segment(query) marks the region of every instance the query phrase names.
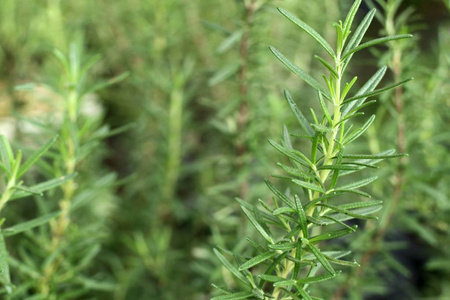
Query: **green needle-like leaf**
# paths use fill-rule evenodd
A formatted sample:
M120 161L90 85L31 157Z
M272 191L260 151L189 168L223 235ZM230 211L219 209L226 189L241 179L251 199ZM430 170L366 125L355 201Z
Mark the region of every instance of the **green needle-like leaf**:
M278 215L286 213L292 213L296 212L296 210L292 208L288 207L281 207L277 209L276 208L273 212L273 215Z
M309 241L311 243L315 243L313 244L320 242L324 240L328 240L338 238L346 235L351 233L355 231L358 226L356 225L353 226L348 228L346 228L330 232L323 234L318 235L310 238Z
M290 199L284 194L275 187L270 181L266 180L265 181L266 184L269 188L275 195L279 199L284 203L290 207L294 209L295 209L295 205L292 201L291 199Z
M249 285L248 281L247 280L243 275L242 273L238 271L238 269L229 262L217 249L213 249L214 252L219 259L222 263L234 276L247 285Z
M10 236L18 234L27 231L31 229L49 222L52 219L56 217L61 213L59 212L54 212L34 219L32 220L21 223L5 229L3 231L3 235L6 236Z
M347 15L343 25L344 33L345 36L348 36L349 32L350 34L350 29L357 12L362 0L358 0L354 2L348 14Z
M315 276L298 279L297 282L299 284L312 284L321 282L329 280L335 277L341 273L339 272L332 274L326 274Z
M368 214L370 214L380 209L381 205L380 204L378 209L378 205L376 205L371 206L371 207L375 206L376 210L370 209L366 210L360 209L362 210L351 210L338 206L331 205L322 203L319 203L318 206L322 206L331 209L331 210L342 214L351 217L359 219L377 219L377 217L372 216L368 216ZM333 217L337 219L342 221L342 219L337 216L330 215Z
M277 8L283 15L291 21L302 29L317 41L334 60L336 56L332 48L329 44L324 38L308 25L299 19L291 13L287 11L282 8Z
M306 239L305 238L301 238L302 242L306 245L317 259L328 272L333 275L337 275L335 271L328 261L318 248L317 248Z
M375 176L373 177L367 178L356 182L350 183L350 184L339 187L336 189L343 190L351 190L359 188L367 185L371 183L377 179L379 177Z
M363 98L373 97L374 96L380 94L389 90L394 89L412 80L413 80L413 78L409 78L388 86L365 94L359 95L349 98L342 103L344 104Z
M371 23L376 12L376 9L372 9L365 17L358 27L357 28L355 32L352 36L345 49L343 54L345 55L352 49L353 49L359 45L365 34Z
M294 280L290 279L292 280L287 280L279 281L275 283L274 284L275 287L282 287L294 285L296 282L296 280Z
M259 275L258 277L265 281L270 282L276 282L285 280L284 278L272 275L271 275L261 274L263 275Z
M378 85L380 83L386 72L387 68L388 67L384 66L377 71L364 85L364 86L354 95L357 96L373 91ZM349 112L354 110L354 108L358 108L359 107L363 104L366 99L367 98L362 98L356 101L353 101L345 105L343 105L342 111L342 115L346 116Z
M56 141L58 137L54 137L54 138L50 140L46 143L29 157L22 165L19 169L17 176L17 178L20 178L27 171L31 168L31 166L35 164L39 159L43 155L47 152Z
M294 64L282 54L277 50L273 47L270 47L270 49L275 56L290 70L297 75L312 87L319 92L323 94L325 98L331 100L331 98L329 94L316 80L303 70L299 67Z
M41 193L45 191L49 190L60 185L65 182L74 178L77 174L75 173L73 174L72 174L53 179L40 183L30 187L29 188L34 191L38 193ZM13 200L13 199L17 199L29 196L33 194L33 193L25 191L21 190L23 191L18 191L14 193L10 199Z
M11 171L11 163L14 159L14 156L10 145L5 136L1 135L0 138L0 157L2 164L10 174Z
M286 89L284 93L286 99L293 113L297 119L299 123L306 133L310 136L314 136L314 131L311 127L310 124L304 116L301 111L297 106L290 94Z
M294 179L291 181L298 185L304 188L318 192L323 193L327 192L321 187L312 183L307 182L299 180Z
M287 242L283 243L279 243L271 245L269 245L269 248L275 250L288 251L292 250L297 247L297 242Z
M249 292L238 292L236 293L235 293L227 295L217 296L210 299L212 300L236 300L247 299L254 296L253 293Z
M299 223L303 233L303 237L307 238L308 240L308 235L307 220L305 212L301 203L300 198L296 195L294 195L295 200L298 214L299 218Z
M296 285L296 288L298 292L303 299L304 300L313 300L313 298L303 289L304 288L298 285Z
M326 67L335 78L339 78L339 76L334 67L325 60L319 56L317 55L313 56Z
M288 148L284 147L272 140L269 140L269 143L277 150L281 153L285 155L295 161L306 166L310 167L313 165L311 161L302 153L299 151L291 149L286 149Z
M0 283L4 285L5 288L8 293L11 293L12 289L11 288L11 282L9 266L8 261L9 260L7 251L4 239L4 236L0 228Z
M348 159L361 159L374 160L387 159L403 157L408 156L408 154L401 153L399 154L393 154L395 153L395 149L391 149L379 153L377 154L354 154L344 155L343 158Z
M351 134L344 140L343 144L346 145L357 139L360 136L368 129L375 119L375 115L372 115L364 124L362 127L356 130Z
M271 258L277 254L276 252L270 251L265 253L264 253L252 258L243 264L239 267L239 271L243 271L248 269L265 261Z
M252 214L252 213L243 206L241 204L241 208L249 220L254 226L257 230L269 243L274 244L274 242L272 238L261 225Z
M321 93L319 91L319 101L320 105L325 117L330 125L334 123L333 122L332 119L325 102L323 98Z
M342 60L344 60L350 55L354 53L369 47L384 43L391 41L408 38L414 37L410 34L401 34L403 35L398 35L385 37L372 40L368 42L362 44L348 51L342 58Z

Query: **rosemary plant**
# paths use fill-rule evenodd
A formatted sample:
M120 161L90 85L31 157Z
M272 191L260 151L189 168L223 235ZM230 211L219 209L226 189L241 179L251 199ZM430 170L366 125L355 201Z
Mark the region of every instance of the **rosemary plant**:
M397 87L411 79L404 80L380 89L376 89L388 68L382 67L352 96L351 90L357 80L356 76L349 82L345 82L346 71L354 54L363 49L391 41L411 37L407 35L389 36L361 43L364 36L375 14L375 10L370 10L352 35L350 29L362 0L356 0L344 20L334 24L336 31L336 49L332 48L328 42L312 28L292 14L279 7L279 12L312 37L330 57L331 62L319 56L314 57L329 71L329 76L323 76L327 88L323 87L318 81L294 64L274 47L269 48L284 65L317 91L321 115L311 109L313 122L309 122L293 100L289 92L285 90L285 96L304 133L300 134L290 134L285 126L282 144L270 140L271 145L290 160L290 165L278 164L286 174L279 177L296 185L298 191L283 193L269 181L265 182L274 195L272 206L260 200L264 211L240 199L236 199L250 222L264 239L263 244L249 239L250 244L255 248L257 254L249 258L221 249L214 250L220 261L232 273L239 283L232 284L240 291L231 291L219 288L225 295L214 297L215 300L256 298L261 299L317 299L310 294L310 285L335 278L341 272L335 268L342 266L359 266L356 262L341 259L351 253L346 249L339 251L327 251L323 243L355 232L357 225L351 226L345 222L352 219L376 219L372 214L382 208L382 201L358 199L372 197L360 189L378 178L370 177L344 184L340 182L343 176L369 168L376 168L376 164L385 159L399 157L405 154L395 154L395 150L389 150L376 154L348 154L345 149L366 131L375 119L373 114L360 128L353 128L350 120L363 114L360 110L376 101L367 99ZM297 137L311 144L310 153L303 153L293 148L290 136ZM348 201L348 195L357 195L358 200ZM227 254L233 257L234 263L225 258Z
M43 146L28 157L29 158L22 163L22 151L18 151L15 156L9 143L2 134L0 137L0 182L2 189L0 199L0 212L2 212L6 204L10 201L34 195L42 196L43 192L54 188L71 179L75 175L64 176L40 183L29 187L24 185L22 178L39 159L46 154L56 141L56 137L47 142ZM9 262L9 257L4 238L9 236L28 231L38 226L43 225L59 215L59 212L52 212L33 219L19 223L4 229L0 229L0 284L4 287L0 290L0 294L11 294L13 290L14 286L11 280ZM0 226L5 223L5 218L0 219Z
M90 83L87 79L89 73L100 57L96 55L85 61L81 44L72 43L68 55L56 49L53 53L61 65L60 78L61 87L57 85L49 86L54 92L55 101L61 100L63 108L60 112L52 112L56 115L49 124L34 122L42 131L38 135L57 131L60 137L47 145L46 150L55 142L57 150L50 153L48 161L39 165L39 171L44 176L55 176L59 177L63 174L80 174L67 177L61 184L61 189L52 194L46 202L37 199L37 210L41 213L57 210L49 225L42 228L17 245L15 256L11 261L15 277L26 283L14 290L10 297L14 299L22 299L31 296L35 299L76 299L89 292L111 292L114 287L102 267L93 269L94 275L88 275L91 264L101 250L102 239L107 233L105 225L113 207L113 189L116 182L116 174L105 172L101 167L93 167L102 159L98 149L103 139L123 131L127 127L110 130L108 126L102 126L101 113L92 102L87 110L88 100L98 91L123 79L127 74L120 75L107 81ZM62 117L59 121L57 115Z

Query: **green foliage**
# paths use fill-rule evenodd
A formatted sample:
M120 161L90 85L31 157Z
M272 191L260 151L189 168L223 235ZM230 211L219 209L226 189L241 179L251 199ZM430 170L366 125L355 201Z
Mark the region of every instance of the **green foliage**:
M2 171L1 178L1 184L3 188L0 200L0 212L4 209L6 205L10 200L22 198L32 195L42 196L44 191L54 188L62 184L68 176L51 181L52 183L46 182L36 185L28 187L23 185L24 183L20 178L49 150L56 141L56 137L50 140L39 149L34 152L25 162L22 162L22 152L19 150L15 156L10 144L2 134L0 137L0 163ZM0 281L3 287L3 293L11 294L14 286L11 280L8 251L6 247L5 238L6 237L28 231L36 227L47 223L59 215L57 211L31 220L21 222L7 228L0 230L0 259L1 277ZM5 217L0 221L2 226L5 221Z
M280 297L295 299L365 299L371 296L398 299L402 297L447 299L449 294L448 249L449 236L448 119L448 0L361 1L361 9L351 1L261 0L216 1L205 0L49 1L27 1L3 0L0 4L0 132L12 146L0 149L7 161L0 163L0 197L4 195L20 149L23 153L13 189L1 212L1 266L0 299L209 299L221 291L220 299L262 299L277 288ZM341 74L340 118L335 120L336 86ZM224 288L211 289L210 282L223 282ZM274 161L280 167L269 181ZM396 86L412 75L415 81ZM414 39L395 39L412 33ZM328 153L335 132L334 151ZM293 266L289 274L282 276L287 267ZM404 140L398 134L404 124ZM342 62L336 64L339 48ZM280 125L285 124L279 141Z
M306 134L302 137L311 141L311 148L309 156L293 148L289 133L284 135L283 146L271 140L271 144L291 161L290 172L282 178L300 186L299 192L294 194L294 201L288 194L284 195L269 184L276 197L273 201L274 208L264 204L269 214L262 211L255 206L238 200L244 213L255 228L265 240L265 244L261 246L264 252L245 260L237 269L216 250L216 254L228 269L243 282L245 291L228 295L231 300L252 297L258 299L275 298L273 299L310 298L310 290L305 288L311 284L329 280L337 276L339 272L335 270L334 264L352 266L353 262L339 261L327 255L323 245L317 245L322 241L335 239L354 232L357 226L350 227L342 221L354 219L367 219L376 218L370 215L381 208L381 201L350 202L343 204L339 204L341 197L353 194L369 198L370 194L358 189L375 181L377 177L371 177L345 184L338 184L340 178L345 175L344 171L356 172L373 166L366 163L361 163L361 159L377 162L384 159L394 157L393 151L377 155L346 155L346 147L367 130L374 120L373 115L360 128L354 129L348 125L350 120L365 103L358 99L366 99L395 88L408 80L377 90L374 81L379 82L381 78L372 79L364 86L369 86L352 97L346 97L353 83L347 83L343 89L345 71L353 54L358 51L381 43L411 37L410 35L393 36L375 40L360 44L362 36L353 36L352 40L357 42L346 44L351 34L350 28L361 1L355 1L344 23L335 24L337 35L337 44L335 52L320 34L290 13L280 8L281 13L316 40L329 55L334 65L324 64L328 70L332 69L328 77L323 76L328 89L323 88L315 79L274 48L269 48L281 62L318 92L323 118L311 110L315 122L310 124L287 92L285 94L293 112ZM259 274L259 284L251 273L243 272L250 268L255 268ZM362 25L365 31L371 22ZM235 256L237 263L244 257ZM331 104L329 109L323 98ZM280 206L279 199L287 206ZM374 11L370 11L368 17L373 16ZM344 229L332 229L343 225Z

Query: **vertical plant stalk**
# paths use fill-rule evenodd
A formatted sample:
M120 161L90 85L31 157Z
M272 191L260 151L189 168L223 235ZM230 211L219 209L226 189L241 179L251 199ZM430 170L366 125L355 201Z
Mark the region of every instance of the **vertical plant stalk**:
M349 278L346 283L339 288L333 296L333 300L341 300L351 287L354 280L358 281L364 277L365 266L369 265L373 257L377 252L380 244L384 238L390 223L402 197L404 181L404 170L406 166L406 158L401 156L396 167L395 180L393 186L393 196L391 201L386 207L386 211L378 226L374 229L369 242L371 248L362 255L361 262L362 268L357 269ZM399 86L394 90L393 101L396 111L397 132L396 141L396 148L399 153L406 153L407 150L405 132L404 107L404 102L403 95L404 91L403 86ZM392 59L389 66L393 73L396 82L401 80L403 73L402 59L403 55L403 50L399 44L402 41L394 41L388 46L392 54ZM392 1L389 1L386 5L387 12L384 26L388 35L396 35L395 22L395 15L397 10L392 8Z
M331 265L358 266L357 262L345 261L338 259L349 254L349 250L334 252L324 251L323 241L338 238L356 231L357 226L350 226L343 222L352 219L376 219L371 214L381 209L381 200L364 201L358 200L344 204L336 203L334 198L341 195L355 194L369 199L370 195L358 189L375 181L377 177L371 177L338 186L339 177L368 168L373 168L380 160L398 157L405 154L396 154L394 149L373 155L369 154L345 154L346 146L362 135L371 125L376 116L371 116L360 128L354 129L346 124L351 118L361 115L360 109L374 102L365 100L392 89L410 80L408 79L380 89L375 89L385 74L386 67L381 68L352 96L348 95L357 78L344 84L343 78L347 67L354 53L369 47L383 43L411 37L411 35L389 36L360 44L376 12L374 9L369 12L352 35L351 27L362 0L356 0L352 6L344 22L340 21L334 24L337 36L335 51L323 37L308 25L289 12L279 7L279 12L316 40L330 56L332 63L316 55L316 59L329 71L329 77L323 76L328 89L323 88L315 79L293 63L275 48L270 47L271 51L283 64L317 91L322 115L322 119L311 109L314 122L310 124L288 92L284 91L286 98L293 112L306 134L298 136L311 142L311 153L305 154L293 148L288 130L284 129L284 140L282 144L270 141L273 147L290 159L291 166L278 164L287 174L280 177L294 183L303 194L284 194L268 181L266 183L275 196L273 207L261 201L264 212L255 206L238 199L244 213L265 241L264 245L251 241L258 254L250 259L234 256L239 265L237 269L218 250L214 251L226 268L242 282L247 285L246 290L233 293L221 290L229 295L227 299L242 299L254 296L259 299L314 299L309 294L308 286L311 284L333 279L340 273ZM258 265L264 273L256 276L248 270ZM328 225L339 225L342 229L329 229ZM273 225L278 228L275 236L270 229ZM322 233L324 227L328 229L326 233ZM218 300L223 298L219 296L212 299ZM342 253L333 258L334 253ZM242 259L247 260L240 265Z
M323 145L324 153L324 161L322 166L333 166L334 162L333 160L341 149L341 147L336 147L336 143L338 134L341 130L341 123L342 119L341 108L343 100L341 96L341 88L344 69L344 64L341 60L342 48L338 48L337 51L334 63L335 64L334 68L337 75L333 88L335 93L331 95L332 101L332 105L331 112L334 114L328 127L332 128L331 132L327 134L328 144L324 143ZM286 279L293 270L296 264L293 261L286 259L285 269L279 276ZM322 183L326 182L330 174L332 169L323 168L322 170L315 170ZM310 217L316 215L320 215L320 208L316 206L311 206L311 208L306 211L306 215ZM276 287L272 295L274 299L278 299L280 293L283 291L284 287ZM310 193L310 203L320 197L320 192L314 190L314 193ZM300 240L305 237L303 232L301 230L295 241ZM297 248L292 250L290 257L296 257ZM314 234L321 234L321 228L319 227L314 230ZM322 188L322 184L316 183L318 188ZM311 265L309 272L312 272L314 267ZM314 157L311 163L316 163ZM323 194L327 194L329 191L325 190Z
M66 124L64 127L62 136L64 145L60 146L64 149L64 167L63 174L71 174L75 173L77 164L76 149L75 145L79 142L76 140L77 112L78 95L74 88L69 94L67 101L68 105L68 120L66 119ZM73 179L68 181L61 186L63 194L63 197L59 203L61 214L57 221L56 225L52 229L52 252L55 251L58 247L70 222L70 214L69 216L71 202L73 198L76 187L75 181Z
M238 169L241 170L244 166L244 157L247 151L246 147L245 136L248 119L248 113L249 101L248 97L249 85L248 75L249 61L249 55L251 31L254 13L256 8L256 0L251 0L245 7L245 17L243 32L240 43L240 52L241 64L239 72L239 80L240 84L239 88L240 98L240 103L237 121L238 134L237 143ZM248 191L248 181L244 180L240 186L240 197L244 198Z
M65 109L63 126L61 130L61 141L59 146L62 162L62 170L59 171L63 174L71 174L75 173L77 166L77 148L79 143L78 138L78 117L80 94L81 68L78 54L75 49L75 45L72 45L70 61L70 67L67 68L69 78L68 83L68 92L65 101ZM50 253L53 254L60 248L70 222L70 213L71 205L77 186L75 179L71 179L61 184L62 194L62 198L59 202L60 214L56 221L51 223L51 230L52 234L51 241ZM50 283L61 262L62 257L58 257L48 264L44 270L39 286L40 293L48 296L50 292Z
M184 79L178 77L173 84L172 90L170 94L169 122L168 141L168 153L166 169L166 176L163 194L164 200L161 205L161 215L164 217L169 215L172 210L171 205L174 197L180 170L182 139L182 127L183 123L182 119L183 115L183 83Z

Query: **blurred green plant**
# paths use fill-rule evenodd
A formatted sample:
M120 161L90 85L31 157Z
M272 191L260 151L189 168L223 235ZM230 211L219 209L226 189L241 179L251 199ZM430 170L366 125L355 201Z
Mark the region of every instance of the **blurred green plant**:
M43 192L54 188L70 180L75 176L75 173L62 177L49 180L29 187L24 185L21 179L33 166L53 145L56 141L56 137L47 142L39 149L29 156L27 160L22 161L22 153L19 149L15 156L9 143L2 134L0 137L0 159L1 181L2 191L0 201L0 212L3 212L4 208L10 201L34 195L42 196ZM11 281L8 250L7 250L4 238L10 236L29 231L35 227L43 225L59 215L59 212L52 212L27 221L19 222L7 228L0 230L0 282L3 287L1 291L2 294L11 294L16 286ZM5 222L5 217L0 220L2 226Z
M67 56L57 49L54 53L62 68L59 77L61 85L52 86L54 101L62 101L62 110L55 112L51 120L28 119L23 121L35 126L33 138L41 138L50 132L58 132L60 137L57 144L59 150L51 153L49 162L39 163L40 171L44 176L60 176L64 174L81 174L76 178L72 175L61 182L61 193L55 193L45 202L38 199L37 206L40 214L47 215L46 211L51 211L58 207L57 217L51 221L49 228L28 236L28 241L17 242L15 253L16 258L12 261L15 276L22 279L24 283L11 295L11 299L19 297L31 296L35 299L73 299L94 290L112 292L113 284L94 277L85 277L91 263L101 250L101 241L107 233L105 226L114 206L113 197L116 176L112 173L106 173L99 168L92 168L94 163L99 162L101 141L110 136L123 132L127 127L110 130L108 126L101 126L101 110L96 109L93 93L124 79L128 74L123 74L104 82L91 83L86 77L100 57L94 56L87 60L83 57L81 44L73 43ZM99 265L93 271L100 274ZM55 140L45 146L47 150Z

